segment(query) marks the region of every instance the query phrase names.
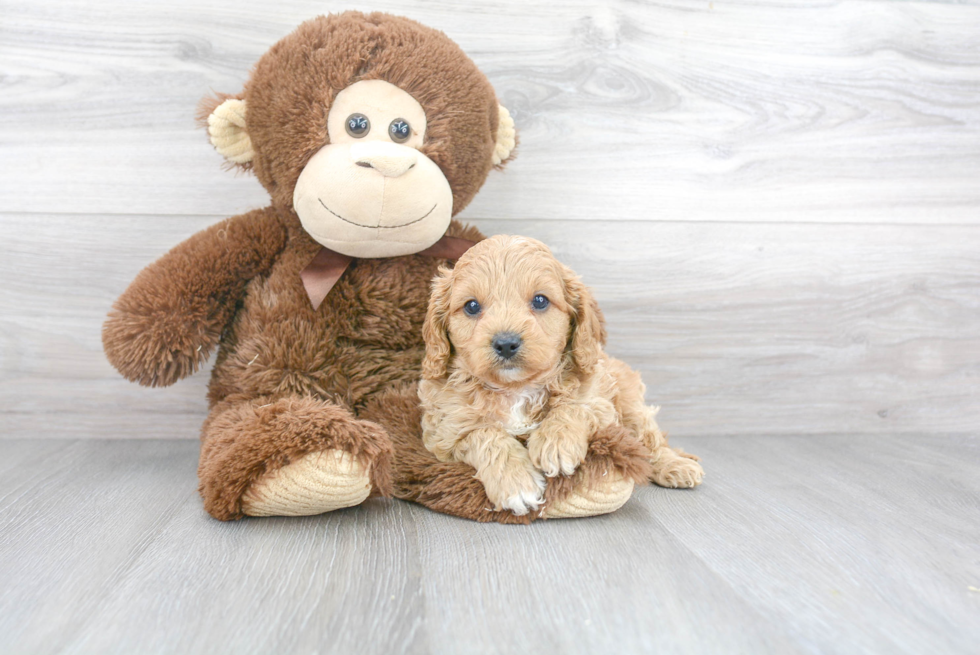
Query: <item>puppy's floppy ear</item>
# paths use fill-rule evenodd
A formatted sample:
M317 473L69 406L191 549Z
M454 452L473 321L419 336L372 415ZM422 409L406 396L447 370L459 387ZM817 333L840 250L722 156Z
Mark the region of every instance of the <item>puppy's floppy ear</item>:
M422 379L432 380L444 378L448 375L448 365L451 353L451 344L449 340L447 322L449 313L452 282L452 270L445 266L440 268L432 283L432 290L422 330L426 351L422 364Z
M576 367L581 375L587 376L592 374L598 362L602 347L606 342L606 334L604 317L590 291L570 269L562 265L562 271L566 301L573 311L570 344L570 350Z

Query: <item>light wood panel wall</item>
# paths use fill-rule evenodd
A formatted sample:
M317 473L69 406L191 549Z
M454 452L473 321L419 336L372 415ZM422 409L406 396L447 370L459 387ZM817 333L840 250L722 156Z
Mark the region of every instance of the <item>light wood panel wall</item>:
M677 435L974 432L980 421L980 11L977 4L869 2L492 2L376 2L356 7L403 13L449 33L489 76L522 133L521 153L504 174L494 174L463 216L488 232L522 233L544 239L594 287L610 321L610 351L642 370L667 428ZM309 16L350 6L327 2L96 2L0 0L0 436L195 437L204 411L205 373L165 390L143 390L120 379L102 358L98 330L108 306L140 268L179 241L216 220L268 202L254 178L229 174L193 122L195 104L208 90L239 91L251 65L273 42Z

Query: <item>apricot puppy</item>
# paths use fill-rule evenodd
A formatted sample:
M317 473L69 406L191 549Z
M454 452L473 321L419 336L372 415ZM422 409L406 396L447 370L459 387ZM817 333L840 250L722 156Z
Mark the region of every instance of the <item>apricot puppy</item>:
M571 270L556 260L544 243L526 237L496 236L478 243L460 258L453 269L442 268L435 279L423 331L426 347L419 393L423 411L423 438L426 448L442 461L463 461L473 466L494 506L521 515L542 505L546 476L571 475L586 457L591 436L599 429L615 423L633 431L650 451L654 483L669 487L695 487L704 475L696 457L671 448L654 420L657 409L644 405L645 388L638 374L601 350L606 338L602 314L587 288Z

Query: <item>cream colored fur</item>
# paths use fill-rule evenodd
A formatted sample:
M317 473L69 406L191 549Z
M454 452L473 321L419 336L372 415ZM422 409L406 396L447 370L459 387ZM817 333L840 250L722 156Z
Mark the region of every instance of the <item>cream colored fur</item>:
M546 246L532 239L498 236L479 243L461 258L453 270L444 269L436 279L424 329L427 351L419 392L423 410L423 438L426 447L442 461L463 461L473 465L493 504L520 514L540 506L544 496L534 493L536 471L547 477L572 475L586 456L591 435L609 425L620 425L632 431L650 451L654 483L670 487L692 487L700 484L704 472L695 457L670 448L654 417L659 409L644 404L645 388L637 372L601 351L604 338L601 313L587 289L571 271L556 261ZM493 353L492 337L502 332L518 334L523 339L517 358L505 361ZM551 303L544 311L532 308L531 299L538 295L545 295ZM473 299L483 308L478 316L469 316L462 308ZM550 515L572 515L580 509L554 509ZM597 507L614 501L590 499Z

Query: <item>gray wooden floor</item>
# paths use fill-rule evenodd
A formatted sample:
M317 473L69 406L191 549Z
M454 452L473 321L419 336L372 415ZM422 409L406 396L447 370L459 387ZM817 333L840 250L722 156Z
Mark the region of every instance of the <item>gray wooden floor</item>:
M482 525L439 515L405 502L376 500L357 508L304 519L275 518L222 524L207 517L194 490L197 444L179 440L0 440L0 653L635 653L976 653L980 636L980 440L971 437L891 438L703 437L679 442L705 458L708 478L695 492L641 488L621 511L603 518L539 523L528 527Z

